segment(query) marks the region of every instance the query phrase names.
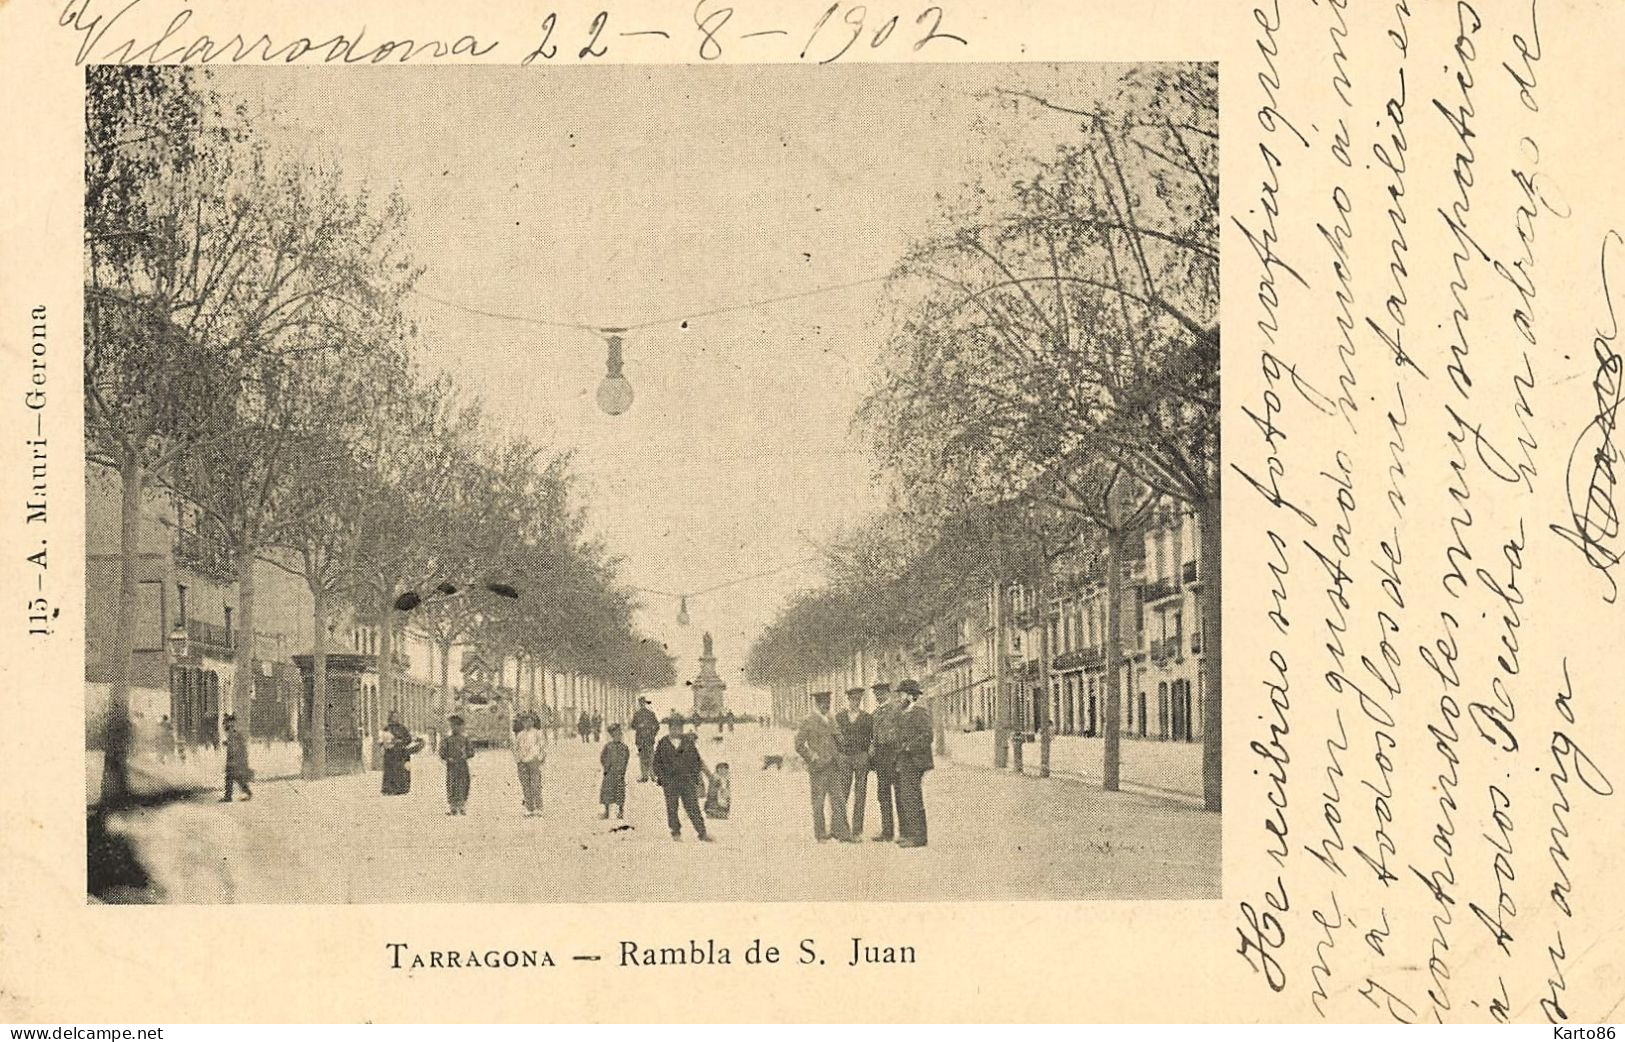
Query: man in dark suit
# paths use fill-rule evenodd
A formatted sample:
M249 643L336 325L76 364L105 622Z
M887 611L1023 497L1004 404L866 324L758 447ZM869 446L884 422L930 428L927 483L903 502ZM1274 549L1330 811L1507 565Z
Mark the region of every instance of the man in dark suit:
M933 729L930 711L920 702L921 690L916 682L907 679L898 686L908 702L902 716L897 775L898 846L910 848L927 846L927 821L923 795L923 775L933 767Z
M683 733L684 721L681 714L675 714L668 721L670 731L655 747L652 765L656 782L664 789L668 825L674 841L681 841L681 825L678 813L679 803L687 813L700 841L710 841L698 797L701 778L710 774L693 742L686 739Z
M897 764L901 734L901 719L904 708L892 692L889 683L882 682L872 685L877 707L872 719L872 738L870 762L875 778L881 821L881 833L874 837L874 841L888 842L894 839L894 804L897 776Z
M846 692L849 706L836 716L837 742L842 771L841 794L843 804L849 803L850 832L855 842L862 839L866 808L871 750L873 742L873 717L862 708L866 690L862 687L853 687Z
M831 692L817 692L812 695L814 708L801 725L795 741L795 750L806 763L809 779L815 837L820 843L832 838L851 843L852 837L847 825L844 803L844 790L840 785L843 773L837 743L837 728L830 714ZM830 809L830 820L826 829L825 806Z
M659 729L659 722L652 710L648 698L639 698L639 707L631 721L640 767L640 782L650 781L651 762Z

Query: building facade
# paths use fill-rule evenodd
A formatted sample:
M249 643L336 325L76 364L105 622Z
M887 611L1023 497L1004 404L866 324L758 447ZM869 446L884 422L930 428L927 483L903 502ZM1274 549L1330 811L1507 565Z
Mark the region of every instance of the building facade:
M950 730L989 730L1003 720L1018 731L1035 732L1046 724L1054 735L1096 737L1104 734L1107 697L1107 585L1101 560L1092 558L1063 569L1052 578L1048 608L1040 615L1037 593L1016 582L985 590L979 598L922 630L908 646L860 651L831 671L772 687L773 718L791 725L810 711L810 692L912 678L919 681L938 721ZM1202 738L1203 656L1201 613L1205 589L1199 565L1200 532L1195 514L1172 503L1161 505L1123 559L1119 731L1124 736L1149 740L1195 742ZM1048 693L1042 687L1041 658L1046 628L1050 658ZM1003 669L996 660L1002 643Z

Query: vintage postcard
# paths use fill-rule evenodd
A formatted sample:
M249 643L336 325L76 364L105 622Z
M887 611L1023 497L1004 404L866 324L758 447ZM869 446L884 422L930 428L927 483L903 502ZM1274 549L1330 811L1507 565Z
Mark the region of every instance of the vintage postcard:
M0 1015L13 1022L556 1021L937 1021L1609 1023L1623 1001L1620 878L1624 541L1615 504L1625 210L1616 191L1625 9L1535 0L1089 3L477 5L16 1L0 9L7 98L0 265L5 441L8 726L0 730Z

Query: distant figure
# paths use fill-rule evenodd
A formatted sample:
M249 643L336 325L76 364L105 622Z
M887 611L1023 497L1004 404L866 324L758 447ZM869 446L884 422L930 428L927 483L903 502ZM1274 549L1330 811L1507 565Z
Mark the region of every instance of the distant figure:
M388 722L381 735L383 771L381 790L382 795L401 795L409 793L411 784L409 760L412 754L422 750L424 742L414 738L408 728L400 722L398 712L393 710L388 715Z
M580 714L577 723L577 731L581 741L585 743L590 741L592 726L591 719L584 709Z
M546 758L545 734L536 713L522 714L519 720L521 730L515 735L513 750L520 784L525 815L530 816L540 813L543 807L543 769Z
M915 681L905 679L898 688L907 697L907 707L902 716L897 772L898 846L908 848L927 846L927 819L923 796L923 775L933 768L933 730L931 713L927 707L920 703L921 689Z
M591 719L592 737L594 742L600 741L603 729L604 721L602 714L598 712L594 712Z
M161 717L156 738L158 759L160 763L167 762L170 754L174 752L175 738L173 726L169 716L166 714Z
M833 838L846 843L854 841L847 824L844 801L838 791L842 771L837 747L835 723L829 715L831 692L817 692L812 695L814 707L800 727L795 742L795 750L806 763L809 780L815 838L820 843ZM830 812L830 819L826 825L826 805Z
M604 746L600 755L600 762L603 771L599 798L603 807L602 818L608 819L611 804L615 806L617 819L624 819L624 807L626 799L626 772L630 758L630 752L622 740L622 728L620 724L610 724L609 729L609 740Z
M864 830L874 728L873 716L862 709L866 690L862 687L852 687L846 692L848 705L836 718L837 742L841 763L840 798L848 807L851 834L860 840Z
M464 719L459 715L452 715L449 720L452 730L441 742L439 754L446 767L446 790L449 808L447 815L466 815L466 803L472 787L468 762L473 754L472 745L464 730Z
M878 842L888 842L894 840L894 807L897 780L898 758L902 735L902 716L905 707L895 697L888 683L883 682L872 685L877 707L873 717L873 739L871 755L871 767L875 776L877 797L881 819L881 833L872 838Z
M640 783L647 782L651 779L651 763L659 729L659 720L652 711L648 698L639 698L639 708L632 718L631 725L634 734L640 767Z
M713 772L704 807L705 815L709 820L726 820L729 816L731 808L731 773L729 763L719 762Z
M669 733L659 741L654 751L653 766L656 781L664 790L668 824L673 840L681 841L681 825L678 814L679 803L687 814L700 841L710 841L696 791L701 777L710 776L699 754L697 743L683 734L684 721L681 714L674 714L668 721Z
M229 714L223 719L226 736L226 752L224 792L221 802L233 802L234 784L241 787L244 801L252 799L250 785L253 775L249 762L249 752L246 736L237 729L234 715Z

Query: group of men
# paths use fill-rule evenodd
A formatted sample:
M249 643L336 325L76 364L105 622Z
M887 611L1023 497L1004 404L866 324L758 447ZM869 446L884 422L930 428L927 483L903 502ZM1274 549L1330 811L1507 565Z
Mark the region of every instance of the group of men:
M933 767L933 729L930 711L920 701L921 689L914 680L903 680L894 692L886 682L873 685L876 707L873 715L863 709L866 690L858 686L847 690L848 708L831 717L831 692L813 693L813 709L798 730L795 746L808 768L815 838L820 841L862 842L869 774L874 773L882 827L874 841L894 841L903 848L924 847L927 843L927 820L923 797L923 775Z

